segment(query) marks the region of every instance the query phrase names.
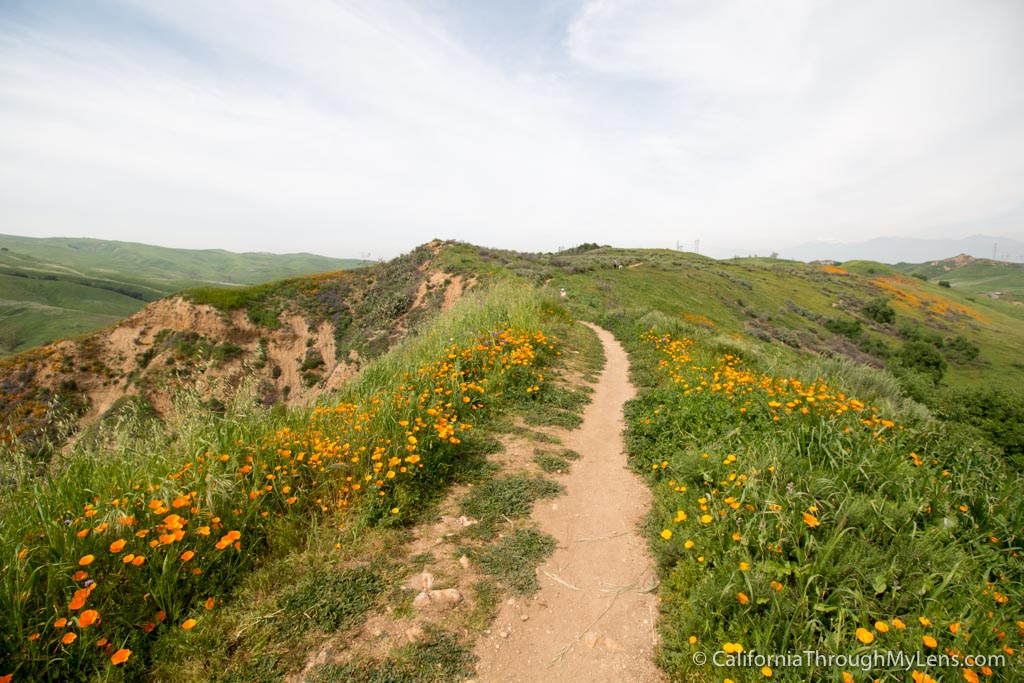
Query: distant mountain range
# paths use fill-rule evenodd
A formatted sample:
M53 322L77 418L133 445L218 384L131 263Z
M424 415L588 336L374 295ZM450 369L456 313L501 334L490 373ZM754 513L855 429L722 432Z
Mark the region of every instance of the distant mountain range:
M903 263L920 263L945 259L961 254L982 258L1010 262L1024 262L1024 242L1012 238L976 235L960 239L943 239L884 237L857 243L812 242L781 250L779 257L802 261L827 260L843 261L854 260L872 260L890 264Z

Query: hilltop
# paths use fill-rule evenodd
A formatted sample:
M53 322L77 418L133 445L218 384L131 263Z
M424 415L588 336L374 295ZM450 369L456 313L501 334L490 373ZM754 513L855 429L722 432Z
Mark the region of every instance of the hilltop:
M1004 236L979 235L958 239L894 237L880 237L861 242L844 243L832 242L816 242L806 243L782 250L783 257L807 261L811 260L826 259L843 261L876 259L892 265L897 262L914 263L941 260L952 254L965 253L977 258L991 257L1018 263L1024 261L1024 242Z
M427 245L397 259L356 270L328 272L244 288L195 288L146 305L141 311L108 328L74 339L60 341L0 360L0 382L5 398L0 404L1 424L15 433L42 448L67 422L88 424L127 407L166 415L177 391L200 380L208 387L205 397L213 405L227 398L245 380L254 384L260 401L267 405L307 403L325 391L336 389L368 362L382 354L409 331L451 305L474 281L444 273L437 259L438 245Z
M0 354L12 353L67 337L83 334L114 323L138 311L146 304L184 289L205 285L232 286L249 285L312 273L354 268L368 263L353 259L337 259L309 254L234 253L222 250L173 249L137 243L81 238L35 238L0 235Z
M711 329L759 340L792 358L841 357L880 368L905 369L918 361L902 353L908 341L923 342L937 352L945 381L955 386L1001 386L1013 389L1024 377L1019 341L1024 338L1024 307L909 276L894 267L875 262L859 261L828 265L764 258L713 259L685 252L597 247L570 254L528 254L455 245L446 254L453 270L509 273L536 283L568 290L570 307L589 316L641 318L655 312Z
M966 292L1013 303L1024 302L1024 263L1014 263L983 258L976 258L964 253L951 258L936 260L920 264L899 263L894 266L899 271L913 276L920 277Z

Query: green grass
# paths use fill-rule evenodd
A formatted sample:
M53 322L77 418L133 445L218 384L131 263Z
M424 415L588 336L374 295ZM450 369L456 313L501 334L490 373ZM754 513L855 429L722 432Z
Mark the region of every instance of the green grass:
M536 576L536 567L555 551L556 545L555 539L534 529L519 529L503 537L494 544L467 549L466 554L486 573L493 577L508 590L517 595L529 595L540 589Z
M1023 575L1018 557L1024 547L1023 474L997 447L927 418L917 406L903 404L893 382L862 366L788 369L784 360L741 348L732 340L690 328L694 343L681 343L686 326L678 325L675 336L635 336L628 342L636 362L654 379L652 386L628 406L628 445L632 466L647 477L656 499L649 527L662 578L659 663L673 680L725 675L738 682L764 680L758 667L715 669L693 663L695 652L711 653L732 642L758 653L817 652L847 655L887 649L929 650L922 638L935 637L939 648L982 654L1020 652ZM775 670L772 680L839 680L841 671L813 666ZM902 681L907 672L875 669L871 677ZM864 628L875 640L870 648L856 636ZM1010 668L1021 665L1018 654L1009 657Z
M529 477L521 475L511 475L502 477L494 477L473 488L460 502L460 509L463 514L478 521L478 525L470 527L475 535L492 534L497 527L507 521L523 517L530 513L535 500L555 496L564 491L564 487L557 483L540 477Z
M896 269L908 275L922 275L932 282L947 281L953 289L973 294L984 294L990 292L1000 292L1002 298L1012 301L1024 301L1024 264L1000 262L986 259L970 259L958 264L953 258L933 263L915 264L897 264Z
M740 642L748 652L869 653L876 650L931 651L924 638L936 638L938 649L1010 656L1010 673L1021 666L1024 528L1019 350L1024 322L1008 305L914 278L896 279L896 270L865 263L844 264L846 273L772 259L713 260L678 252L592 248L565 255L521 254L450 244L437 257L449 272L478 276L491 292L470 297L443 316L404 319L419 331L396 345L388 335L367 338L362 348L381 355L341 395L324 396L318 409L261 408L251 386L214 414L199 393L184 393L167 421L130 402L83 436L41 477L40 460L7 444L0 483L0 675L13 671L29 679L281 680L302 670L313 647L325 638L350 639L370 613L408 614L404 575L438 562L442 552L409 558L410 524L432 519L452 482L470 485L458 511L479 521L454 539L487 578L473 586L473 609L416 644L321 666L311 674L321 680L410 681L456 680L473 675L471 648L460 627L484 629L506 591L526 595L537 589L536 568L555 546L526 519L536 499L560 492L558 483L518 473L498 474L485 455L501 450L493 432L514 432L543 445L559 441L531 426L574 426L590 393L576 381L594 379L604 363L594 332L570 322L555 293L565 286L571 311L611 328L631 353L631 375L641 394L627 408L629 463L651 484L655 503L646 525L661 576L658 661L670 680L764 680L757 668L712 669L695 665L693 655ZM196 296L271 324L291 298L305 315L336 323L339 340L379 327L407 304L425 255L415 253L383 270L246 290L208 290ZM948 368L939 385L908 368L910 341L935 349ZM56 618L94 607L103 619L61 646ZM771 681L842 680L839 669L775 669ZM564 469L579 453L545 446L534 452L541 469ZM200 345L229 359L235 350L214 340L167 337L167 344ZM172 513L187 518L182 541L161 541ZM97 641L134 650L130 660L115 668ZM72 611L67 604L88 579L97 581L84 606ZM528 345L536 357L522 366L500 354ZM3 385L20 394L33 379L11 373ZM907 672L880 670L872 677L906 681ZM140 568L120 561L128 551L147 557ZM873 635L870 646L857 638L859 628ZM126 548L109 550L119 536Z
M451 270L489 274L497 279L519 275L552 289L567 288L569 305L580 317L598 321L613 329L622 321L659 315L693 323L705 328L765 341L793 363L806 352L845 356L856 362L882 366L893 363L906 340L898 330L903 325L917 326L951 341L961 337L980 349L979 358L966 362L947 349L949 365L942 382L951 387L998 387L1013 392L1024 378L1017 348L1024 337L1022 308L982 298L973 301L967 293L910 278L896 280L883 287L876 278L900 276L896 269L880 264L850 263L848 273L832 272L818 266L767 259L714 260L680 252L599 248L576 254L520 254L454 244L441 255ZM865 306L882 298L896 313L895 324L879 324L863 312ZM841 317L863 330L852 339L827 328L828 320ZM928 308L898 300L899 296L929 301Z
M107 422L80 440L47 480L24 472L4 481L5 493L0 510L0 592L0 672L42 680L137 677L149 669L166 673L185 660L190 642L211 653L224 652L217 630L236 627L204 609L207 599L230 603L241 585L254 597L262 590L246 582L268 567L323 537L351 537L335 544L343 550L365 529L400 527L424 516L453 480L474 478L481 454L494 449L493 440L469 436L486 425L486 417L542 397L549 383L539 378L555 355L557 342L540 332L566 325L550 298L521 288L499 287L488 294L470 297L366 370L354 384L316 409L262 409L245 389L220 413L205 411L201 394L183 394L166 425L135 411ZM240 644L253 656L228 668L244 672L249 665L265 672L299 665L265 627L266 614L281 610L292 616L284 633L349 627L379 587L374 580L340 582L315 566L293 588L281 587L265 612L243 618L252 621ZM81 629L71 647L60 643L65 627L54 626L58 618L77 617L83 609L97 609L103 622ZM99 638L133 652L124 665L112 666ZM96 581L83 606L70 607L86 581ZM512 364L505 354L523 354L530 344L531 361ZM121 562L129 554L144 558L139 565ZM190 618L198 622L193 630L182 628ZM333 563L317 561L325 570Z
M333 683L339 681L358 683L446 683L472 677L476 658L471 650L455 635L437 627L428 628L426 640L394 649L385 659L361 659L343 664L325 664L313 669L308 680L318 683Z
M172 249L134 243L74 238L35 238L0 235L0 354L14 353L62 338L74 337L114 323L140 310L145 304L184 289L205 285L234 286L249 285L312 273L355 268L366 263L351 259L337 259L307 254L240 254L219 250Z
M325 633L348 629L362 621L364 616L387 586L382 567L359 566L348 569L331 571L319 569L310 572L298 583L279 598L281 614L280 623L286 626L282 630L303 633L313 628Z
M569 461L562 457L550 453L540 452L534 456L533 461L545 472L550 474L559 473L566 473L569 469Z

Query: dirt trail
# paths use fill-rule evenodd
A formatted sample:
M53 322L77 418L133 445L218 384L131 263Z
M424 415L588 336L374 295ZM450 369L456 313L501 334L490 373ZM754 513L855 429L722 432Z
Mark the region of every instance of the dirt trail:
M607 681L644 683L664 680L650 659L656 642L656 572L645 541L636 527L650 507L650 493L639 477L627 470L622 438L624 402L635 394L628 378L628 357L609 332L591 325L603 343L607 360L580 429L564 434L563 443L583 455L560 480L567 488L564 496L538 503L533 516L543 530L558 539L558 549L537 574L542 587L537 596L504 602L490 632L477 642L477 680L482 683Z

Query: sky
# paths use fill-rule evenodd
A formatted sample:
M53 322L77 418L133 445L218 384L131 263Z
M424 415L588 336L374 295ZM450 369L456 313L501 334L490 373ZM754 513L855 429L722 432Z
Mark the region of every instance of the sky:
M589 241L626 247L686 248L715 256L765 254L809 241L857 242L881 236L958 237L981 233L1024 239L1024 4L1017 0L596 0L173 0L0 0L0 233L34 236L83 236L182 247L390 258L436 237L495 247L547 252Z

